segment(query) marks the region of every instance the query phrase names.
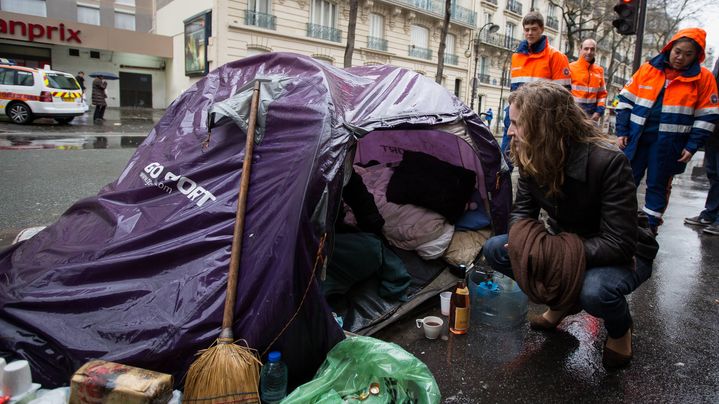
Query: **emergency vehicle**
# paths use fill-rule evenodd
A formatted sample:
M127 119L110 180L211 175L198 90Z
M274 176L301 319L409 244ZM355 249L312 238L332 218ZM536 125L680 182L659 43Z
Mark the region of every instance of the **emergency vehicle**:
M67 124L77 116L82 115L88 109L84 102L81 89L74 77L70 74L48 69L31 68L4 64L0 64L0 113L5 113L14 123L23 124L32 122L36 118L45 117L54 118L58 123Z

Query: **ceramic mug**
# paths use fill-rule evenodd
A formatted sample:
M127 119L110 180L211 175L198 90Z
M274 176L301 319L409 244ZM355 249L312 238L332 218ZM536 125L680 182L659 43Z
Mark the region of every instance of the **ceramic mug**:
M425 337L429 339L437 339L441 332L443 321L441 318L434 316L428 316L424 318L416 320L416 324L417 328L424 328Z

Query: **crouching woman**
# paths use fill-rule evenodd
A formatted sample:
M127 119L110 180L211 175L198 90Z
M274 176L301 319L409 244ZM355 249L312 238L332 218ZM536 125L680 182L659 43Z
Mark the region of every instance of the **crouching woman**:
M509 96L511 157L520 174L513 210L510 217L510 233L491 238L484 247L485 258L494 269L514 278L534 302L548 304L549 310L529 321L533 329L552 330L568 315L583 309L589 314L603 319L608 335L603 354L603 365L607 368L625 367L632 359L632 320L625 296L633 291L650 277L657 246L649 230L638 227L636 190L629 161L623 153L599 133L573 100L571 93L561 86L550 82L542 81L525 85ZM548 230L537 220L541 209L548 213Z

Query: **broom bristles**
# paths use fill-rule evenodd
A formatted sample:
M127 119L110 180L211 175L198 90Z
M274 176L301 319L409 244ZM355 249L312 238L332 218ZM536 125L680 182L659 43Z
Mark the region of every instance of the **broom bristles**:
M209 404L232 403L260 403L258 388L260 361L257 357L256 350L219 340L215 345L201 352L200 356L195 360L188 370L184 386L183 403Z

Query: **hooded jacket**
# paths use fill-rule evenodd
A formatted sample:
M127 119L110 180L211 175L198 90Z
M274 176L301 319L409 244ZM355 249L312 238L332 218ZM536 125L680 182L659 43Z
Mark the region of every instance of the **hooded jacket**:
M572 95L579 106L590 116L596 112L601 115L604 114L607 94L604 76L604 71L602 67L595 64L587 62L582 56L576 61L569 64L571 73L572 87Z
M547 42L547 37L543 35L538 42L530 46L527 40L521 41L516 51L512 56L511 73L511 83L510 90L514 91L525 83L541 80L551 80L571 90L571 75L568 60L566 56L552 47Z
M681 155L683 149L693 153L704 144L706 139L714 131L715 123L719 118L719 100L717 96L717 87L711 72L700 65L705 56L706 32L699 28L687 28L679 31L663 49L661 53L640 67L620 93L616 121L617 136L628 136L628 141L624 151L631 160L636 152L639 139L645 127L645 122L660 93L664 89L657 139L658 151L662 164L662 169L669 170L671 175L683 172L687 164L677 162ZM665 74L670 52L677 40L685 37L694 40L701 48L696 61L673 80L668 81Z

